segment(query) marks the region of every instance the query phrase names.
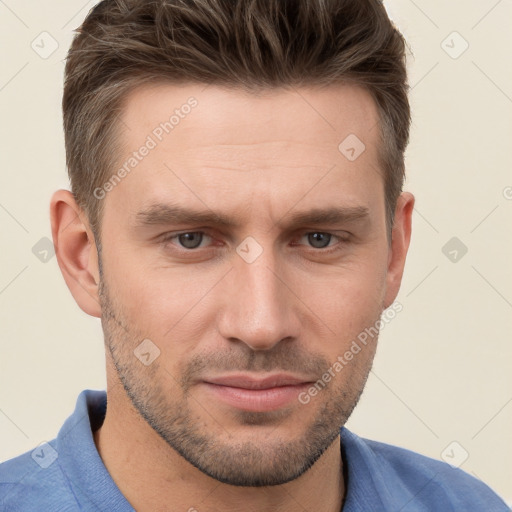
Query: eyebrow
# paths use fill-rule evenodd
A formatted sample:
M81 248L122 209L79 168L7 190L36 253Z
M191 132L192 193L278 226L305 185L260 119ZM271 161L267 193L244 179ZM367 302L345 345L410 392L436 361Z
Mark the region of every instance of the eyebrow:
M291 214L289 220L285 223L291 226L312 224L317 225L329 225L349 223L362 220L369 218L369 208L361 206L353 207L338 207L316 208L307 211ZM281 220L275 223L281 225Z
M231 228L239 226L239 222L224 215L216 213L211 210L196 210L177 205L155 203L136 213L136 223L137 227L181 224L186 225L207 225ZM303 225L330 225L351 223L369 218L369 208L362 206L354 206L350 207L334 207L316 208L306 211L286 214L274 223L281 228L291 228Z
M227 227L233 227L237 224L227 217L217 214L211 210L195 210L176 205L172 205L156 203L136 213L136 218L137 226L167 225L178 224L206 224Z

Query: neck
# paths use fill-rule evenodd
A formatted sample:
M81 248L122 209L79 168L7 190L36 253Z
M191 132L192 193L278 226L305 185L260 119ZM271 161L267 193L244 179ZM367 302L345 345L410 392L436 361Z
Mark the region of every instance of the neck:
M102 427L94 433L94 441L105 466L123 495L138 512L169 509L196 512L230 511L247 509L249 503L251 511L295 511L299 508L321 512L338 512L343 508L344 484L339 436L309 470L297 479L281 485L262 487L239 487L219 482L194 467L165 442L140 416L133 407L120 383L116 382L113 386L108 385L108 404L106 416Z

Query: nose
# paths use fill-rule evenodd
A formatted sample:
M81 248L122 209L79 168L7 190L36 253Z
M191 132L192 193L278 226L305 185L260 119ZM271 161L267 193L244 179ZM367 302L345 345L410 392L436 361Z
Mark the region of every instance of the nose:
M218 321L219 332L226 339L233 341L241 341L254 350L269 350L282 340L298 338L299 330L299 318L296 312L296 307L293 294L284 274L277 266L273 255L264 252L255 262L248 263L241 258L236 257L233 270L228 274L224 289L222 307Z

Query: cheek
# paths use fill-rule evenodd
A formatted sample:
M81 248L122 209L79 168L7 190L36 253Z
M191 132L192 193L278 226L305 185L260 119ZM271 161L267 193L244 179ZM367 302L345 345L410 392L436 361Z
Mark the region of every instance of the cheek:
M330 329L333 343L347 341L369 326L374 324L382 312L386 287L386 278L385 265L367 264L361 262L341 268L324 276L316 275L314 279L303 279L300 285L300 296L304 302Z
M135 262L132 267L139 268L137 272L126 269L116 271L115 286L116 295L121 298L122 313L131 329L139 335L150 339L159 346L162 352L172 353L177 358L181 352L189 352L198 344L206 329L213 325L212 318L214 306L210 291L218 280L217 276L202 274L191 278L191 273L183 272L175 268L145 268L141 262Z

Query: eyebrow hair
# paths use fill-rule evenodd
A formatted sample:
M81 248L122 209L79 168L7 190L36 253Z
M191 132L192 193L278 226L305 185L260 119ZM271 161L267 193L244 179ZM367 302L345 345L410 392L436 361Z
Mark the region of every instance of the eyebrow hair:
M338 207L316 208L307 211L295 213L291 215L289 220L284 224L295 225L320 224L325 224L330 225L358 221L369 217L369 210L367 207L359 206L353 207ZM275 224L280 225L282 224L281 219Z
M201 211L183 207L178 205L171 205L160 203L155 203L136 213L137 225L142 226L173 224L209 224L227 227L233 227L237 224L230 219L222 215L217 214L211 210L207 210Z
M169 225L176 224L197 224L212 225L224 227L237 227L240 223L222 214L218 214L211 210L196 210L177 205L159 203L155 203L136 213L137 226ZM318 225L323 224L330 225L357 221L369 218L369 208L362 206L355 206L351 207L338 207L316 208L307 211L299 212L290 215L286 214L274 223L278 226L290 228L310 224Z

